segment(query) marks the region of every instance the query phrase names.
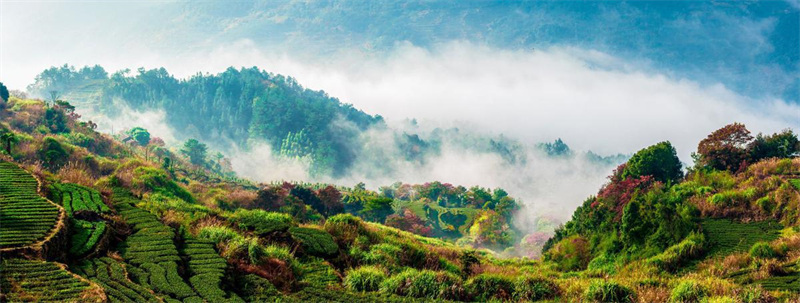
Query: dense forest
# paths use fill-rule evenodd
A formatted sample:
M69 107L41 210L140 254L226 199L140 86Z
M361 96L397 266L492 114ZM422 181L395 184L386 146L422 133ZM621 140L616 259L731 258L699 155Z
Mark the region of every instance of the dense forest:
M391 166L378 164L399 159L424 166L428 158L441 155L442 144L452 144L461 149L475 152L499 155L509 165L524 164L528 156L526 148L519 142L504 136L486 135L454 128L436 128L431 131L420 130L415 120L410 120L406 129L393 129L387 126L380 115L370 115L327 95L324 91L314 91L304 88L292 78L273 74L254 68L229 69L219 74L197 74L186 79L176 79L163 68L154 69L122 70L109 75L100 65L80 67L64 66L50 68L40 73L28 88L31 94L53 102L59 99L67 99L77 108L102 113L110 118L121 117L127 111L165 110L167 117L166 122L181 139L197 139L226 153L249 148L258 142L267 142L274 153L286 158L297 159L308 162L313 175L329 175L335 177L343 175L358 162L377 161L371 165L378 175L381 169L390 170ZM551 143L542 143L532 148L550 157L582 156L602 166L619 164L628 158L624 155L602 156L593 153L577 154L559 139ZM370 137L367 129L389 133L391 140Z
M382 123L381 116L371 116L322 92L305 89L292 78L268 73L255 68L229 69L216 75L198 74L183 80L174 78L163 68L147 70L141 68L134 72L124 70L109 75L101 66L85 67L77 70L67 65L43 71L29 89L33 93L55 99L87 85L97 90L100 111L113 116L118 115L120 102L135 110L164 109L169 115L168 124L182 134L221 145L231 143L244 146L249 140L263 140L269 143L274 150L291 157L311 157L315 169L340 173L354 162L358 146L357 133L374 124ZM352 127L337 127L338 122Z

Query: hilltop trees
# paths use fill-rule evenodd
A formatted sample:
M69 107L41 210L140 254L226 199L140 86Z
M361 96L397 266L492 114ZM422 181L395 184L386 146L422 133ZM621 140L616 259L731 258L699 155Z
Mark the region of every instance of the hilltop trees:
M632 156L622 173L622 178L638 178L644 176L652 176L655 180L663 182L677 182L683 175L681 169L682 165L677 155L676 151L669 141L664 141L641 150Z
M790 129L771 135L758 134L754 139L743 123L733 123L713 132L699 143L697 153L695 157L698 166L719 170L726 170L734 172L747 166L747 164L754 163L766 158L785 158L800 155L800 143L797 137Z
M734 123L725 126L713 132L699 143L697 151L699 158L699 163L704 166L719 170L726 170L733 171L738 170L741 164L746 158L746 148L747 144L752 138L750 131L746 129L745 125L740 123Z

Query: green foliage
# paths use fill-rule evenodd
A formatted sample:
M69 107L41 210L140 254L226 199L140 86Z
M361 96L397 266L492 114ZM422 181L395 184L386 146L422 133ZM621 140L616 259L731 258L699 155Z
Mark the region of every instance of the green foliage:
M9 99L9 92L6 86L1 82L0 83L0 99L3 101L7 102Z
M146 286L138 284L129 279L124 264L108 257L103 257L84 261L78 264L76 269L77 273L93 281L102 287L108 298L109 302L152 302L160 300L152 292L149 285ZM128 269L138 269L128 266Z
M521 275L516 280L514 284L514 295L515 299L520 300L538 301L552 299L561 292L557 284L550 280L544 278L525 275Z
M727 255L736 252L748 251L756 242L763 241L771 241L780 237L780 232L783 226L774 221L766 221L746 223L739 223L726 219L703 219L702 225L708 244L708 255Z
M755 197L755 188L750 188L743 190L730 190L721 192L709 197L708 202L714 205L727 207L731 207L745 205L751 200Z
M555 262L561 270L568 271L575 271L585 269L592 258L588 241L584 238L576 235L562 240L545 254L545 259Z
M0 161L0 223L0 248L20 247L32 244L45 238L57 223L59 216L59 209L55 206L37 194L38 184L35 178L26 171L12 163Z
M97 213L109 213L110 210L103 200L99 192L93 189L72 183L54 183L52 186L53 190L54 200L59 201L65 209L68 216L72 216L74 212L85 211Z
M145 129L141 127L134 127L127 132L127 134L141 146L146 146L149 144L150 140L151 137L149 132Z
M464 298L464 289L463 284L460 278L452 273L431 271L432 270L418 270L411 268L407 268L401 272L385 280L381 285L380 291L394 294L419 298L457 300Z
M132 172L134 173L133 186L157 193L160 193L168 197L177 197L191 203L195 202L194 197L185 189L176 183L164 170L146 166L139 166Z
M709 290L704 286L694 281L690 280L687 280L680 283L676 286L673 289L670 296L670 302L689 303L693 303L700 302L701 300L709 295Z
M800 153L800 141L790 128L779 133L767 136L759 134L756 137L748 146L747 152L751 162L754 163L762 159L771 158L789 158Z
M634 154L628 162L622 174L622 178L638 178L642 176L651 176L657 180L663 182L675 183L682 178L682 174L681 169L682 165L677 155L676 151L669 141L664 141L641 150Z
M255 209L257 210L238 209L230 218L231 221L237 224L239 228L251 230L260 235L267 235L276 232L283 232L289 229L293 224L293 220L292 216L283 213L271 212Z
M489 247L507 246L514 242L516 235L514 231L510 227L504 217L495 211L487 210L481 212L476 216L473 224L469 230L469 234L473 237L476 246Z
M700 233L692 233L679 243L668 248L668 249L661 253L648 259L647 262L655 265L662 270L673 271L677 269L681 265L692 259L700 256L704 252L705 246L705 236Z
M507 300L513 298L515 287L516 286L514 280L506 276L498 274L488 274L484 273L473 277L468 280L465 285L466 290L474 300L484 302L492 299Z
M330 234L322 230L311 228L291 227L289 231L293 238L302 244L305 253L315 256L325 257L326 256L332 256L338 253L339 248Z
M106 231L106 223L102 221L96 222L92 222L81 220L73 220L73 231L71 237L71 241L69 253L74 256L81 256L91 251Z
M56 169L64 165L68 161L69 154L65 148L55 138L51 137L45 137L43 141L41 149L39 151L39 157L49 168Z
M207 147L204 143L200 143L197 139L188 139L184 144L180 151L187 156L192 164L201 166L205 164L207 153Z
M18 259L4 258L0 266L0 286L3 290L3 301L14 302L42 301L63 302L99 301L100 297L96 292L91 292L92 287L88 282L78 279L69 272L60 267L56 263Z
M281 294L270 281L255 274L246 274L236 279L236 289L241 291L238 292L246 302L262 302L275 301Z
M634 302L636 296L634 292L629 288L613 281L596 281L591 283L584 293L584 297L587 301L596 302L622 302L620 303Z
M363 266L356 269L347 270L344 281L344 285L350 290L360 292L373 291L377 291L386 277L386 274L383 269L373 266Z
M754 258L774 258L778 256L778 253L772 248L768 242L761 241L754 244L749 251L750 256Z

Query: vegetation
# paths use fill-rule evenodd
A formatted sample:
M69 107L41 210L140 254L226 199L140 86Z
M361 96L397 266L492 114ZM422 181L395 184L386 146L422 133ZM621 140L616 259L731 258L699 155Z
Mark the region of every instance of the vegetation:
M536 230L556 230L525 235L515 224L522 204L501 188L464 187L436 181L420 184L396 183L373 191L360 184L351 187L293 182L255 184L209 162L220 161L203 141L167 146L143 129L131 129L124 138L98 134L89 122L82 122L67 102L47 102L9 97L8 106L0 109L0 130L14 135L14 145L0 156L0 248L3 255L0 301L33 301L37 300L135 302L328 302L528 301L567 302L788 302L798 299L800 242L800 159L796 158L792 131L748 139L746 128L735 125L704 140L695 165L684 172L669 141L645 148L611 173L607 183L575 210L571 219L559 227L557 221L540 218L531 223ZM330 131L297 127L280 140L286 156L303 158L324 149L317 136ZM214 82L217 76L201 76L185 81L116 75L114 80L192 87L195 81L212 81L211 87L227 86ZM559 158L571 153L561 141L539 147ZM261 93L276 98L306 91L273 89ZM112 81L98 71L85 70L97 81ZM140 94L153 88L138 88L109 94ZM167 99L155 98L140 105L165 103ZM195 119L178 118L172 123L189 123Z
M3 290L4 300L11 302L33 301L62 302L68 301L75 302L102 302L105 298L102 291L85 279L81 279L57 263L16 259L6 259L1 262L2 275L0 275L0 285Z
M13 163L0 161L0 223L0 248L20 247L30 245L47 237L54 228L60 219L59 214L63 211L55 205L38 195L38 183L30 174Z

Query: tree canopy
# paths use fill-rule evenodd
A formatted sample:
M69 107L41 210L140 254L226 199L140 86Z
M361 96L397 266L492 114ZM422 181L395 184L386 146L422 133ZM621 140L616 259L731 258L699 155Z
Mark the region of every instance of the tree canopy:
M644 176L652 176L655 180L663 182L675 182L682 178L682 165L677 155L676 151L669 141L664 141L643 149L639 151L631 157L622 173L622 178L638 178Z

